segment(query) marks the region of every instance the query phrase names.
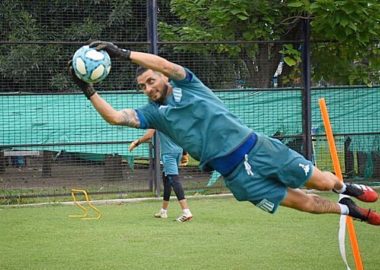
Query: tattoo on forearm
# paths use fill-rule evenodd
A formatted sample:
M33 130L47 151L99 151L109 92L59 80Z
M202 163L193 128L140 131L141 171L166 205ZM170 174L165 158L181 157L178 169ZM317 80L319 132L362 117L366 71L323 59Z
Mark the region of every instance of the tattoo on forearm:
M135 128L139 127L140 123L135 111L130 109L125 109L121 111L122 113L122 117L123 117L122 121L122 125L126 125L131 127L135 127Z
M174 64L173 67L171 74L171 78L176 80L180 80L183 79L183 67L176 64Z

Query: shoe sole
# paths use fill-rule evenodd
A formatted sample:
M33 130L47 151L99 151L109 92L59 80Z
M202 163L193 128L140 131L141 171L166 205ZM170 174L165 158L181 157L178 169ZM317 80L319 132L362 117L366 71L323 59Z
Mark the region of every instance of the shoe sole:
M189 221L192 219L192 216L190 217L185 218L187 219L181 220L176 219L177 222L182 223Z
M168 216L164 217L156 215L153 216L156 218L161 218L166 219L167 217Z

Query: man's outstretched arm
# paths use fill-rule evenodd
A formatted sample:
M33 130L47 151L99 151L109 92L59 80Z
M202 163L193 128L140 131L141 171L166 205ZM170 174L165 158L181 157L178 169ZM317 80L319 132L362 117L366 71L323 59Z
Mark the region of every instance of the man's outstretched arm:
M136 113L135 109L124 109L119 111L114 109L112 106L99 95L96 93L89 98L94 107L102 117L104 120L113 125L123 125L136 128L140 127L140 122Z
M166 59L156 55L142 52L131 51L130 56L131 61L136 64L152 70L160 72L169 78L176 80L181 80L186 77L186 73L185 69L181 66L167 60Z
M153 54L134 51L119 48L114 44L110 42L102 41L93 41L89 46L97 49L98 50L104 50L108 52L110 56L122 59L129 60L136 64L152 70L160 72L171 79L180 80L185 79L186 75L185 69L181 66L177 64L171 62L159 56Z
M78 87L82 90L86 97L90 100L94 107L102 117L106 121L111 124L116 125L123 125L138 128L140 127L140 122L136 113L135 109L124 109L119 111L115 109L96 92L92 84L83 81L78 78L74 73L71 59L68 63L68 71L69 75Z

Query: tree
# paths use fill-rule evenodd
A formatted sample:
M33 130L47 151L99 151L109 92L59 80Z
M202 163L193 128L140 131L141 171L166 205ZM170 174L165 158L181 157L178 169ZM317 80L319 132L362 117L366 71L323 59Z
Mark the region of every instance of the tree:
M78 42L83 43L91 39L101 39L115 41L146 41L146 27L144 23L146 12L145 2L131 4L132 0L93 0L89 1L75 0L37 0L33 1L19 0L1 0L0 5L0 41L6 41L0 47L0 90L5 91L24 91L31 92L40 91L47 92L75 88L72 83L67 77L66 64L73 52L79 47ZM114 83L127 90L127 86L120 83L125 76L125 70L121 68L113 71ZM136 23L136 18L144 21ZM110 89L114 85L109 85Z
M364 1L360 0L317 0L312 2L305 0L279 1L267 0L197 0L193 1L181 0L171 0L171 11L180 18L174 22L168 21L160 21L160 36L162 41L246 41L284 41L284 43L243 43L239 45L220 44L216 45L200 46L179 45L175 48L180 51L188 51L209 56L211 51L230 57L237 57L240 63L238 67L239 71L247 74L248 87L268 87L279 63L282 58L287 65L284 72L287 77L299 76L302 43L290 42L303 39L302 26L305 19L310 20L312 28L311 35L313 40L328 40L332 42L312 43L313 80L318 81L323 78L328 81L335 84L363 84L378 83L379 57L378 43L372 40L380 35L380 5L377 0Z
M352 1L348 0L342 1L316 1L312 4L294 5L296 9L308 12L312 15L312 22L311 22L314 39L319 40L323 39L336 41L331 43L317 43L313 52L314 71L316 79L323 78L333 84L340 84L344 83L353 84L379 84L380 57L380 44L378 39L380 32L380 2L376 0L365 1L361 0Z

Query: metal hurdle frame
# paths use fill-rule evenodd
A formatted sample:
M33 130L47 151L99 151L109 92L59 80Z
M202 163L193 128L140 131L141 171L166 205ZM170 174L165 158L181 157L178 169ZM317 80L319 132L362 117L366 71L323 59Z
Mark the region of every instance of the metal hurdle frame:
M71 195L73 199L74 204L81 209L82 209L83 213L82 215L69 215L69 217L74 218L79 218L83 220L97 220L101 218L101 212L92 204L89 196L86 190L82 189L72 189L71 191ZM84 196L86 201L85 201L89 207L87 208L81 205L80 202L78 202L76 195L78 193L83 193ZM94 209L93 210L95 211L96 215L95 217L89 217L89 213L88 213L89 208Z

